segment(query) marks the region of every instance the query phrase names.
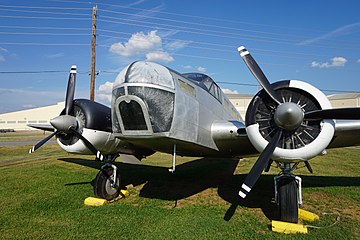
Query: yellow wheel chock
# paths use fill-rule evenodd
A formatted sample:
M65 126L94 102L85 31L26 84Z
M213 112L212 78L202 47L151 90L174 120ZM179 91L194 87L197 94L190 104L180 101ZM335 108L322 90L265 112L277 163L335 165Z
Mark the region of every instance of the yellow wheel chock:
M130 195L128 191L126 190L120 190L120 194L119 197L111 201L108 201L105 199L93 197L89 197L84 200L84 204L87 206L102 206L109 203L113 202L122 198L128 197Z
M273 220L272 223L272 231L280 233L291 234L298 234L296 233L306 234L308 233L308 229L305 225L301 224L277 221ZM299 209L298 215L299 219L301 219L307 221L311 221L311 222L315 221L319 219L319 216L315 214L302 209Z

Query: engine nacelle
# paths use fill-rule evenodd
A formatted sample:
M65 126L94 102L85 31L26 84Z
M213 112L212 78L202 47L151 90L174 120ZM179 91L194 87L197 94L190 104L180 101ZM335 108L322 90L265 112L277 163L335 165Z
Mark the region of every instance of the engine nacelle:
M289 162L301 160L306 161L322 153L332 140L335 129L335 124L333 120L304 119L300 126L295 129L289 130L283 129L283 133L272 156L272 160L277 160L285 162ZM247 110L246 119L246 130L249 138L254 147L260 152L264 150L273 136L277 126L274 120L274 116L277 106L262 89L253 98ZM321 91L309 84L301 81L292 80L282 81L272 84L273 88L282 99L282 103L289 102L297 104L305 113L311 111L323 109L328 109L332 108L328 99Z
M100 150L104 154L116 152L116 149L120 148L120 139L113 139L112 133L111 112L110 108L101 104L85 99L76 99L74 102L74 109L72 115L76 118L78 126L76 130L81 133L84 137L92 143L96 149ZM57 137L57 141L61 148L70 153L88 154L92 154L90 150L86 146L86 145L73 134L66 134L60 133ZM64 114L64 110L63 112L60 114Z

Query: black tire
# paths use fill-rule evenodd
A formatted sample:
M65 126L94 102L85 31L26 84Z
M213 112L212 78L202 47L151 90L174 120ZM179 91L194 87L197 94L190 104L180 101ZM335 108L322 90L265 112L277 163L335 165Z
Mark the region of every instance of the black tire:
M113 171L114 171L112 167L107 167L101 170L100 170L96 177L94 181L94 193L96 197L105 199L109 201L114 199L119 196L120 190L120 178L118 173L115 181L116 185L115 188L111 186L111 181L109 178L113 176Z
M294 178L286 177L285 177L281 179L280 178L278 187L279 209L279 216L280 220L286 222L297 223L298 221L298 201L297 184Z

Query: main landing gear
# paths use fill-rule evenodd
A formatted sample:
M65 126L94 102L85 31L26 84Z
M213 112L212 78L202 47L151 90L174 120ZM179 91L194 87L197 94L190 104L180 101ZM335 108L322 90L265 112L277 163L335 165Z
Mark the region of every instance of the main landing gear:
M282 170L281 174L274 178L275 188L275 200L278 206L278 212L280 220L285 222L298 223L298 208L302 205L301 178L292 174L292 170L293 170L297 167L298 163L294 164L291 168L290 163L281 164L277 162L278 167Z
M96 197L108 200L112 200L118 197L120 193L121 187L121 181L120 175L117 171L117 167L113 164L118 155L109 155L105 157L105 163L101 168L101 169L98 173L93 183L93 187L94 193Z

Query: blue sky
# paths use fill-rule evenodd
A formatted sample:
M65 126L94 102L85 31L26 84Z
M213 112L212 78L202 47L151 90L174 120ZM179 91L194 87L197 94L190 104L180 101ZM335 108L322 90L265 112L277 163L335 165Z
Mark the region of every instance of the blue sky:
M179 72L189 72L200 71L210 75L216 82L229 82L245 85L219 84L225 90L240 93L255 93L258 87L245 84L257 84L255 80L237 53L236 48L242 45L246 46L263 70L270 82L286 79L298 79L306 81L323 90L360 91L360 30L359 1L248 1L200 1L176 0L170 1L148 0L92 2L84 0L65 0L13 1L1 0L0 8L0 113L53 104L64 100L69 68L73 64L77 64L79 73L77 79L76 98L89 98L89 89L91 14L92 6L98 6L97 38L97 56L96 69L99 73L96 79L97 100L106 104L111 90L111 84L119 71L133 61L145 59L161 63ZM335 92L327 91L324 94L330 94Z

